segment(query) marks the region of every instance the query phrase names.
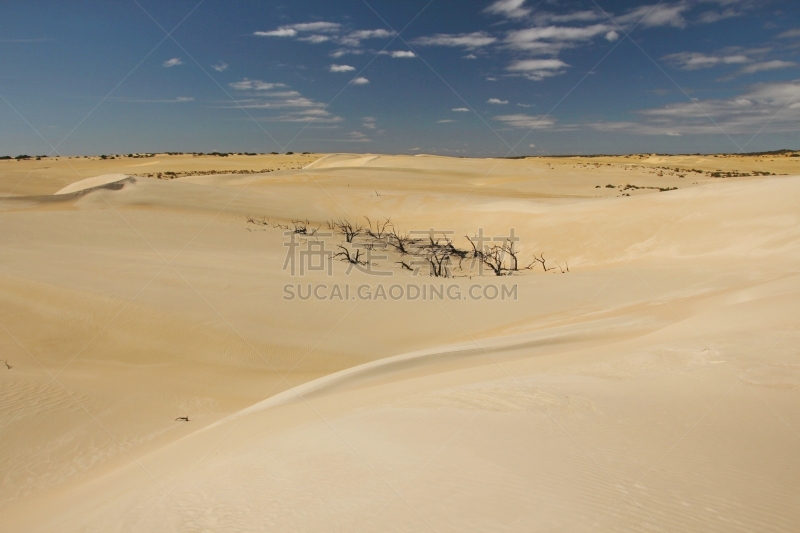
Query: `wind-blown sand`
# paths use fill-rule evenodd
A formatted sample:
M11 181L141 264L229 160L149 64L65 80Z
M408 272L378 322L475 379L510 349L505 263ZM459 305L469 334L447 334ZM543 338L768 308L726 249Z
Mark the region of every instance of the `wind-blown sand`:
M515 160L337 154L305 157L305 169L153 179L130 167L149 159L91 160L91 171L64 168L78 160L50 160L51 170L22 179L22 166L44 161L0 161L0 356L13 368L0 365L0 522L2 531L126 532L203 531L793 531L800 520L800 356L800 162L788 156L550 158ZM351 273L337 260L331 277L316 271L301 279L282 269L286 252L283 229L247 223L246 214L282 224L306 218L316 227L331 219L392 219L401 230L450 229L458 239L483 227L487 235L518 234L525 265L538 253L570 271L532 269L515 276L447 279L466 294L471 284L517 284L518 300L285 301L286 283L377 284L441 283L378 260L393 276L384 278ZM159 171L203 173L221 160L159 155ZM230 157L228 170L248 170L247 156ZM70 187L71 181L123 173L122 181L103 178ZM713 178L708 172L733 171L751 176Z

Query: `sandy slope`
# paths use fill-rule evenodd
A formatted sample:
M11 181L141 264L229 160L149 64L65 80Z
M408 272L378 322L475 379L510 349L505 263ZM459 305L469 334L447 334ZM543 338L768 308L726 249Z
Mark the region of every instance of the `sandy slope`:
M313 154L273 155L243 155L232 154L221 156L182 154L163 154L133 154L112 156L104 159L99 156L61 156L22 160L0 160L0 197L51 194L80 180L96 177L105 174L117 174L138 175L169 179L176 173L185 174L215 172L245 172L299 169L321 157Z
M9 531L792 531L800 518L797 505L800 435L798 333L800 242L800 177L681 178L656 167L679 164L638 158L642 168L626 168L627 159L591 160L466 160L432 157L331 155L300 171L184 177L167 181L133 176L119 183L61 195L5 198L0 205L0 350L12 369L0 368L0 528ZM282 230L246 223L245 214L274 220L390 217L404 230L440 228L461 236L481 227L494 236L515 228L526 260L534 251L571 268L567 274L534 270L501 281L519 285L517 301L283 301L283 285L299 282L282 269L285 252ZM391 278L351 274L338 262L331 278L315 271L301 283L428 283L384 261ZM787 173L794 159L775 162L736 160L731 168ZM499 281L495 277L449 279L463 289ZM608 184L680 189L632 189L630 198ZM54 192L67 184L43 180L36 190ZM706 162L687 159L681 165L698 167Z

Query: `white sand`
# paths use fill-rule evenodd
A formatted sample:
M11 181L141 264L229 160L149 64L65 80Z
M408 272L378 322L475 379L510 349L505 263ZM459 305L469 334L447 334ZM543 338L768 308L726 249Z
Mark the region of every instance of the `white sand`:
M124 174L103 174L105 175L96 176L78 181L67 186L54 193L56 195L60 195L83 191L90 189L120 182L128 178L128 176Z
M793 531L800 520L800 407L800 176L709 179L624 170L625 159L600 169L590 160L472 160L431 157L331 155L302 169L255 175L196 176L164 181L137 177L119 189L99 187L79 196L6 198L0 205L0 353L14 368L0 370L0 530L85 532L250 531ZM244 214L276 220L391 217L403 230L437 228L499 235L515 227L527 263L533 251L570 268L569 274L533 270L499 281L518 284L518 301L284 301L282 286L299 281L281 270L285 253L283 232L246 223ZM332 279L315 272L302 283L429 283L395 267L391 279L346 274L337 262ZM671 191L635 190L626 198L605 183L681 188ZM451 281L466 290L477 279L460 278Z

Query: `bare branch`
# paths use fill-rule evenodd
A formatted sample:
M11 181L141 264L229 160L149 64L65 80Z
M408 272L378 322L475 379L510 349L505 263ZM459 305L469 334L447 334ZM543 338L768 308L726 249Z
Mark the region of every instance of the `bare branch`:
M546 268L546 260L543 256L543 252L541 255L540 253L540 258L537 258L534 254L534 260L537 262L541 263L542 266L544 271L546 272L551 270L555 270L555 267Z
M336 230L345 236L346 242L352 243L355 238L362 233L363 229L361 226L355 225L346 220L340 220L335 222L334 220L333 225Z
M504 247L496 245L479 250L475 243L469 236L465 236L472 246L473 250L471 254L473 257L492 270L496 276L500 276L504 275L504 269L503 265L504 257Z
M408 234L398 234L393 227L392 230L387 233L387 243L398 251L402 255L406 255L414 253L414 247L419 244L419 240L411 238Z
M305 221L299 220L292 220L293 230L295 234L314 236L320 228L319 226L316 228L310 228L310 223L307 218Z
M255 218L249 215L246 215L247 223L263 226L269 226L270 222L268 218L264 216L260 218Z
M357 249L354 256L349 249L341 245L336 246L343 251L335 253L332 257L339 257L343 261L352 264L362 266L366 266L368 261L361 260L361 250Z
M366 216L363 217L368 221L368 226L366 232L371 238L382 240L386 237L387 233L387 227L391 226L391 222L389 218L386 218L384 222L376 221L375 228L373 231L371 220Z

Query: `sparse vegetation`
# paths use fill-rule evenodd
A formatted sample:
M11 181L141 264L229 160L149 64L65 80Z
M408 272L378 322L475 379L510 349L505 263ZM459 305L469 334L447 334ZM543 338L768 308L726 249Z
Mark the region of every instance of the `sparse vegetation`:
M426 270L429 276L449 278L460 276L470 276L483 273L483 267L496 276L508 276L534 269L535 265L541 264L544 272L559 271L563 273L569 272L568 264L548 267L543 254L534 254L530 263L522 267L520 252L516 245L517 239L512 229L510 236L501 240L487 238L481 233L474 237L464 236L471 248L462 248L445 232L420 232L419 238L399 231L389 218L374 222L365 215L366 227L345 219L326 221L327 229L344 239L335 245L338 251L331 256L348 264L362 267L378 265L370 259L372 250L385 250L385 254L380 257L405 270L418 274ZM293 220L288 224L272 222L266 217L259 218L247 215L246 222L259 227L281 229L303 237L317 237L319 227L314 228L309 220Z
M372 222L368 217L364 216L367 221L368 225L366 232L371 238L381 240L385 239L387 232L387 228L391 226L391 222L388 218L382 223L378 221L375 225L375 230L372 229Z
M327 224L329 229L336 231L344 235L347 243L352 243L355 238L362 233L363 229L361 226L352 224L346 220L341 220L337 221L332 221Z
M352 253L350 249L342 245L336 245L341 251L333 255L333 257L342 259L341 260L353 265L365 266L369 263L367 261L361 259L361 249L356 249L355 254Z
M250 216L251 215L246 215L247 223L253 224L261 226L268 226L270 225L270 221L266 217L262 217L257 219Z
M759 171L754 171L751 173L743 173L736 171L725 171L717 170L709 173L710 177L717 178L747 177L751 176L765 176L776 175L769 172Z
M630 184L626 184L626 186L621 190L625 191L633 189L633 190L644 189L651 189L658 190L662 192L673 190L677 190L679 187L668 187L646 186L638 186Z
M139 176L164 180L169 180L182 177L193 176L215 175L226 174L255 174L268 173L273 171L273 169L260 169L256 170L243 169L239 170L216 170L194 171L187 171L179 172L169 171L137 174Z
M320 227L312 228L309 221L306 219L305 221L297 220L292 220L293 230L294 234L312 236L317 233Z

